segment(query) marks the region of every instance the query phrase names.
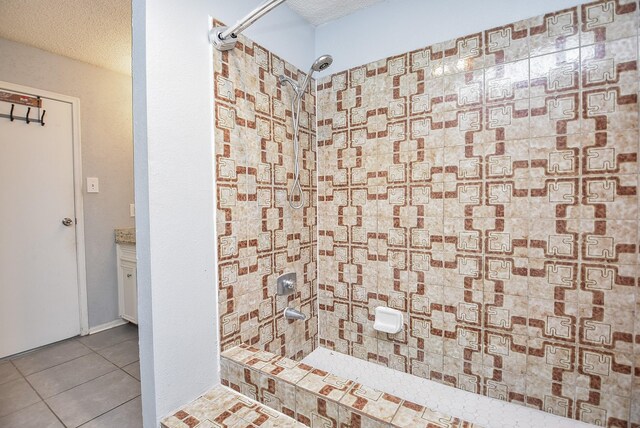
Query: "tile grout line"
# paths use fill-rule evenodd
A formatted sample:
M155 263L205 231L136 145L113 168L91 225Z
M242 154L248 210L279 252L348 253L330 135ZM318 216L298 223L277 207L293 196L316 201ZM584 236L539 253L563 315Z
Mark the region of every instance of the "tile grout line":
M41 402L45 404L57 418L62 422L55 411L50 407L47 401L59 395L69 391L73 389L86 384L104 376L111 374L118 371L122 372L133 379L139 383L140 381L130 374L110 361L105 358L106 362L107 361L116 368L106 373L104 373L98 376L59 392L49 397L44 398L41 394L21 372L19 372L21 378L25 380L30 387L36 394L40 400L40 402L32 404L3 416L4 417L11 415L30 407ZM79 357L69 361L73 361L83 357ZM94 352L96 355L100 355ZM136 363L133 362L129 364ZM114 409L110 409L110 411Z
M34 375L42 372L59 366L86 356L96 352L94 351L89 348L86 348L92 351L88 353L57 364L51 366L26 375L21 371L15 363L14 364L14 365L21 375L25 377ZM13 362L13 359L9 361Z
M384 424L387 424L392 427L394 426L392 422L404 403L409 402L423 407L432 411L444 414L441 410L431 408L427 406L407 400L390 393L383 391L379 391L400 400L400 404L393 414L389 422L385 421L374 415L352 407L340 401L353 389L358 385L377 390L377 389L369 386L350 378L343 378L352 381L353 385L347 389L341 397L337 400L326 396L322 396L323 399L330 401L338 406L338 411L342 408L348 411ZM293 386L296 406L295 415L294 420L298 421L297 401L298 389L308 393L318 398L321 396L312 390L297 385L312 372L309 372L295 383L294 383L262 370L263 365L259 368L249 365L243 362L235 361L228 357L224 357L230 362L241 366L245 369L255 372L259 376L263 376L274 379ZM315 370L320 370L336 376L339 376L332 373L305 363L310 366ZM252 399L262 405L271 408L268 404L262 403L259 399L255 400ZM446 415L464 421L464 418L448 414ZM227 387L233 391L251 399L243 393L234 390L229 387ZM276 410L280 413L285 414L280 411Z
M75 340L77 340L82 344L93 351L97 353L100 351L104 351L104 350L123 343L128 341L132 341L134 340L139 341L139 337L131 338L126 338L122 340L115 343L113 343L108 346L97 349L95 349L83 343L80 339L81 338L91 337L88 335L86 336L82 336L78 339ZM98 334L100 333L95 333Z
M29 376L60 366L69 362L74 361L80 358L85 357L93 353L103 358L108 361L115 366L119 368L118 365L100 353L100 351L104 351L104 350L123 343L131 341L138 339L126 339L103 348L97 350L90 347L81 342L77 337L69 339L65 340L49 345L47 345L32 351L28 351L26 355L44 350L51 346L68 342L77 342L81 345L88 349L90 352L71 359L44 369L25 375L22 372L13 362L21 357L5 360L8 362L12 363L18 372L24 377ZM132 362L126 365L134 363L140 359Z
M16 356L12 356L8 357L4 360L0 360L0 363L5 362L10 362L22 376L29 376L61 365L66 363L83 357L90 354L92 352L100 356L115 365L98 351L104 351L104 350L128 341L139 340L135 338L128 338L110 345L106 347L98 349L95 349L83 343L80 339L84 337L89 337L90 335L85 336L78 336L61 341L46 345L36 349L27 351ZM14 361L18 360L33 353L34 354L64 343L70 343L72 342L76 342L88 349L91 352L61 363L52 366L27 375L24 375L22 371L15 365ZM102 333L100 332L95 334Z
M51 399L61 394L69 391L77 387L78 387L102 377L120 370L121 369L114 365L115 369L112 370L106 373L104 373L98 376L81 383L67 389L59 392L42 400L45 401ZM112 364L114 363L109 362Z
M57 413L51 408L46 400L49 400L71 390L91 382L95 380L110 374L120 371L124 373L132 378L139 383L139 381L125 371L109 361L112 364L117 368L113 370L91 379L74 386L58 393L52 396L42 400L56 417L56 418L60 419ZM86 424L92 420L105 414L126 403L125 402L97 416L89 421L84 422L82 425ZM142 395L140 394L127 402L132 400ZM36 389L36 393L40 396L40 395ZM63 423L66 428L67 425ZM35 388L31 387L35 390Z
M98 415L90 420L85 422L78 426L78 428L80 428L95 420L104 415L111 412L140 397L141 397L141 394L138 395L115 407Z
M60 345L67 342L75 341L84 336L77 336L69 337L69 338L50 343L31 349L20 352L19 353L0 358L0 363L7 361L13 361L21 358L47 349L52 348L57 345Z
M53 410L49 405L44 399L40 393L36 390L26 377L21 373L25 381L40 399L40 403L44 404L58 421L60 422L63 427L67 427L67 426L61 419ZM30 407L32 406L27 406L26 408L20 410L22 410ZM13 414L17 412L15 412L10 413ZM39 404L39 403L35 403L35 404Z
M108 372L100 375L94 378L81 383L74 386L65 390L55 394L50 397L46 398L46 400L49 400L62 394L76 388L108 375L117 372L117 371L121 371L127 375L130 376L127 372L118 367L114 365L116 367L115 369ZM137 381L138 380L132 377L134 376L131 376L133 379Z
M129 367L127 366L137 363L135 362L139 363L139 360L135 361L122 367L118 367L118 369L122 371L126 374L133 378L136 381L140 383L141 381L125 370L124 371L124 367Z
M137 382L141 382L132 375L123 369L125 367L139 362L139 358L121 367L107 358L96 350L86 345L79 340L77 337L72 338L57 342L54 344L46 345L36 350L27 351L23 356L39 352L59 344L66 343L76 342L89 350L87 354L82 355L27 375L22 372L15 363L16 360L23 357L13 358L8 358L1 362L7 362L14 368L20 377L18 380L23 379L38 397L40 401L34 403L3 416L6 417L29 408L37 404L43 403L60 423L66 427L67 425L61 420L59 416L49 405L47 401L73 389L86 384L104 376L120 371ZM92 355L96 355L106 361L114 367L112 370L73 386L57 393L45 399L29 380L28 377L79 359ZM141 396L139 393L137 396L109 410L82 424L83 425ZM136 338L128 338L100 349L101 350L107 349L125 342L137 340Z

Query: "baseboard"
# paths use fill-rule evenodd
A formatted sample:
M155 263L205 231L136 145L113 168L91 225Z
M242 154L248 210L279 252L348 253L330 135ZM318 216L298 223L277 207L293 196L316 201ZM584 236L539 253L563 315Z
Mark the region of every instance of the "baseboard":
M90 328L88 333L89 335L97 333L106 330L123 325L128 323L129 322L123 319L118 319L113 321L93 327Z

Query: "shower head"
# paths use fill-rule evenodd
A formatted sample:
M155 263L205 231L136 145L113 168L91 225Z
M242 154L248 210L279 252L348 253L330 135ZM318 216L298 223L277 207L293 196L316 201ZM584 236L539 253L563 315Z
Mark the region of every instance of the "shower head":
M298 85L293 79L284 75L279 75L278 80L281 85L287 83L291 85L294 89L296 93L297 97L301 98L306 89L312 76L315 72L324 70L328 68L332 63L333 59L331 55L322 55L314 61L305 78L302 85Z
M316 59L316 60L312 65L311 69L314 71L321 71L327 68L332 64L333 60L333 59L331 55L323 55Z
M317 71L321 71L326 69L332 64L333 60L332 55L325 54L316 59L309 70L305 79L300 89L300 94L304 93L310 80L312 75Z

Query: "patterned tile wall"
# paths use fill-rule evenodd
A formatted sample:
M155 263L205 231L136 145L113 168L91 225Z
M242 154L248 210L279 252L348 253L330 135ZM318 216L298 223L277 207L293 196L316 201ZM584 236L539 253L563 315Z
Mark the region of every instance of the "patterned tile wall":
M294 428L304 428L304 425L283 414L250 399L243 395L223 386L219 385L194 401L186 405L176 412L161 421L161 428L246 428L269 427Z
M332 349L456 387L602 426L640 426L640 297L638 291L638 121L638 1L625 0L595 2L481 32L358 67L321 79L318 88L318 213L320 345ZM373 309L382 304L405 313L405 330L394 336L373 331Z
M315 90L305 93L301 115L300 142L301 181L305 204L302 209L295 210L289 207L288 196L293 180L293 135L291 105L292 89L278 85L278 76L283 74L300 82L305 75L277 56L244 37L240 37L236 49L226 52L214 51L215 135L217 221L218 283L221 345L223 350L241 343L250 344L283 356L299 359L311 352L317 344L316 219L316 141ZM297 272L297 293L284 297L276 297L276 277L285 272ZM284 319L283 311L289 305L307 314L307 321L290 322Z
M223 352L221 356L221 382L225 386L263 404L312 428L391 428L395 427L412 428L472 428L478 426L470 422L423 406L313 367L301 362L297 362L245 345L241 345Z

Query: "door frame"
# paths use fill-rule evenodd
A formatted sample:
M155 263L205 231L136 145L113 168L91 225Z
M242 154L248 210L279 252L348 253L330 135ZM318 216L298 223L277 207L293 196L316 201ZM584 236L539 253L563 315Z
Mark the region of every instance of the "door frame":
M83 197L83 184L82 165L81 146L80 99L57 93L15 84L0 80L0 87L13 91L29 95L44 97L71 104L72 110L72 135L74 190L74 213L76 220L75 228L76 234L76 253L78 288L78 294L80 322L80 334L85 335L89 334L86 270L84 220Z

